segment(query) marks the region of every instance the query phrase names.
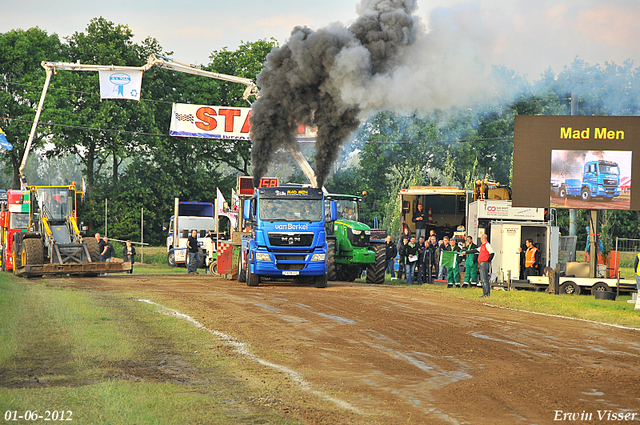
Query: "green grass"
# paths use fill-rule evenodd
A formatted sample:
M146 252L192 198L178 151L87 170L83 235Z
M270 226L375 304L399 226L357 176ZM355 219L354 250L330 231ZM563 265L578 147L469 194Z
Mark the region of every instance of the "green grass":
M276 384L262 373L259 379L242 377L244 366L233 358L227 357L224 345L187 322L156 313L156 308L124 294L72 290L52 281L19 279L9 274L0 274L0 412L16 411L22 414L28 410L44 415L46 410L71 411L73 422L85 424L173 424L297 423L275 409L267 408L255 401L274 394L273 389Z
M553 315L563 316L585 320L590 320L599 322L640 328L640 311L634 310L635 305L626 301L631 299L630 295L619 296L615 301L605 300L597 300L591 295L580 295L576 296L564 295L553 295L545 293L526 290L518 290L506 291L499 289L493 289L489 301L478 297L483 294L480 288L450 288L440 285L429 285L425 284L420 286L409 286L413 289L433 292L443 296L483 303L487 303L502 307ZM404 280L391 280L387 274L385 284L407 286Z

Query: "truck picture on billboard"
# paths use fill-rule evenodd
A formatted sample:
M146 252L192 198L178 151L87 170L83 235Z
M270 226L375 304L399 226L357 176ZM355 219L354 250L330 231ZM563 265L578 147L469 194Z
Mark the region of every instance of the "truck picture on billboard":
M603 209L630 210L631 188L631 173L632 151L598 151L576 150L551 150L551 177L550 206L557 208Z

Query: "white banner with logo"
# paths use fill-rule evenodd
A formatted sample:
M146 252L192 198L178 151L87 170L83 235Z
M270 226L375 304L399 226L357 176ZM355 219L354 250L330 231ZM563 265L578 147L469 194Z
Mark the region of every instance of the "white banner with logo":
M196 105L173 103L172 114L170 128L170 132L171 136L208 138L249 140L251 109L252 108Z
M143 71L128 70L126 71L99 71L100 87L101 99L123 99L140 100L140 96Z

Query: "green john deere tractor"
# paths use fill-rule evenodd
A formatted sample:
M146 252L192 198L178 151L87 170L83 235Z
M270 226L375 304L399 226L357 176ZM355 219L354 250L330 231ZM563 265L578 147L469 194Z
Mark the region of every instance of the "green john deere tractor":
M329 194L325 198L328 202L332 200L336 202L337 210L337 219L333 222L327 222L327 238L329 262L328 280L353 281L361 276L362 271L366 269L366 283L381 284L385 282L385 231L374 231L364 223L359 222L359 205L363 198L357 196L347 195Z

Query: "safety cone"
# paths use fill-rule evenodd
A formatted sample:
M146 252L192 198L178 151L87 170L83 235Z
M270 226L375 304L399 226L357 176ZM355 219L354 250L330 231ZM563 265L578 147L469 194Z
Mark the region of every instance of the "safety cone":
M569 197L565 196L564 201L564 206L567 207L568 207L568 198Z

